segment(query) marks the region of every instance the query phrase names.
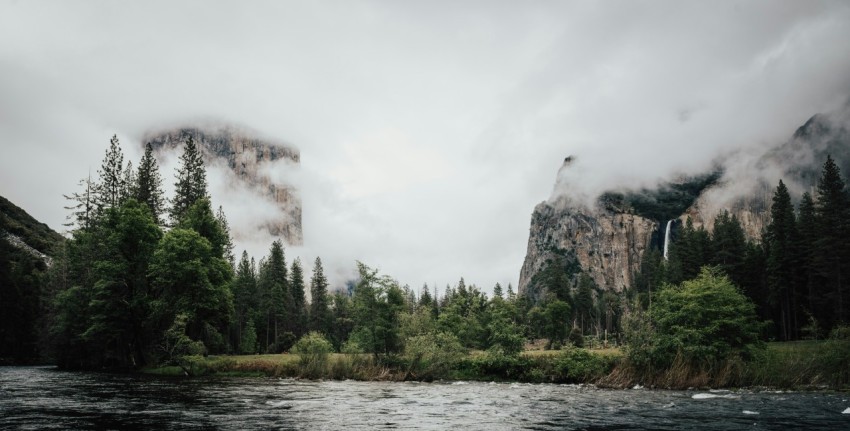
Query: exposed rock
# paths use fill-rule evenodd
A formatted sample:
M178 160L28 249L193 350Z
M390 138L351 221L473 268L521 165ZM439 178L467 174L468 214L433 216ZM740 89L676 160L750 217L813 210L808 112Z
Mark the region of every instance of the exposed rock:
M519 293L526 293L538 301L543 293L533 287L529 288L532 277L559 254L578 263L583 271L592 277L598 286L619 292L631 286L634 273L638 270L643 254L652 242L652 238L658 229L658 223L638 215L614 212L603 208L587 209L570 203L563 198L553 203L544 202L536 206L532 219L527 254L520 276Z
M679 219L683 223L690 217L695 227L703 226L711 232L715 217L722 211L728 211L738 219L749 240L759 241L770 220L770 208L774 191L781 178L786 184L796 202L805 190L813 194L828 153L834 158L846 179L850 173L850 104L839 112L828 115L816 115L799 128L789 141L760 155L733 154L710 172L689 177L684 176L663 184L652 190L620 190L603 193L593 208L571 201L569 184L556 184L557 196L536 206L532 218L527 253L521 272L518 291L538 301L544 293L531 280L547 266L556 261L576 270L565 271L574 279L580 271L590 275L601 289L620 292L630 287L645 251L653 247L661 248L664 242L658 231L670 219ZM561 170L569 169L574 157L566 157Z
M165 150L181 149L186 136L191 136L203 155L205 164L210 165L223 164L231 170L235 179L275 204L280 210L280 215L266 220L258 220L258 226L267 230L270 235L282 237L290 245L301 245L303 241L301 200L297 190L291 184L286 184L272 177L269 171L273 162L288 162L273 164L278 169L300 164L300 154L297 149L283 143L260 139L247 132L229 127L219 128L208 128L187 127L164 131L149 133L142 141L146 143L150 142L155 153L161 158Z

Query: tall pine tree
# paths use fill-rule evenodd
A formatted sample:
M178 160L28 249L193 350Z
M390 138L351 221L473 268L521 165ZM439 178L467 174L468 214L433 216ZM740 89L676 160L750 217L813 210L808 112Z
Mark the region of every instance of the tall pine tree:
M187 134L183 153L180 158L181 164L177 173L177 181L175 184L175 194L171 211L171 217L173 225L179 223L191 207L197 200L208 197L207 190L206 173L201 155L191 136Z
M101 168L98 172L99 175L97 208L101 210L118 206L124 193L125 187L123 161L123 154L116 134L110 140L110 145L106 152Z
M814 268L823 281L821 294L830 302L832 310L822 310L829 315L826 322L829 327L840 322L848 323L848 307L846 303L850 292L847 292L848 280L848 260L850 260L850 229L848 223L848 198L846 189L838 167L829 155L823 166L822 174L817 185L817 198L815 206L815 218L817 229L817 236L815 247L817 251Z
M313 273L310 285L311 295L310 314L309 312L310 322L310 330L320 332L330 336L332 321L332 317L329 307L329 299L327 290L328 286L328 281L324 274L321 259L317 256L313 268Z
M151 143L146 143L145 152L139 164L138 170L136 177L135 197L138 201L147 205L153 216L155 221L159 225L163 224L162 217L165 211L166 200L162 188L162 179L159 173L158 166L155 158L153 157Z
M771 209L771 222L767 228L766 245L768 285L771 297L770 303L776 309L776 319L781 339L786 340L797 339L798 322L796 308L795 263L796 220L794 210L788 190L784 183L780 180L773 197L773 201Z

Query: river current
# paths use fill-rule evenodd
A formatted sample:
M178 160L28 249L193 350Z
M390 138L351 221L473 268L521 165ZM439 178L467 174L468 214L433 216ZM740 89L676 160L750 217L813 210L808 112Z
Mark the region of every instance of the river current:
M805 429L850 430L850 394L830 392L727 391L610 390L581 385L454 382L445 383L322 381L264 378L159 378L150 376L62 372L50 367L0 367L0 429L114 429L119 430L152 429L190 430L195 429L432 429L436 430L569 429L616 430L649 429Z

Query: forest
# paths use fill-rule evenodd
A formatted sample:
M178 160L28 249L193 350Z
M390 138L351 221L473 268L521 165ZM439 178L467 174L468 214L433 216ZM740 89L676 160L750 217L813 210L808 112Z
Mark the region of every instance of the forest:
M850 257L850 197L834 160L826 159L814 195L791 196L782 180L775 188L769 224L759 241L747 241L738 219L724 212L718 215L711 233L687 221L677 234L666 260L659 249L645 253L633 288L621 294L603 289L579 269L556 260L536 278L548 294L536 301L496 284L491 297L462 278L439 295L435 285L414 289L358 261L356 278L332 290L318 257L307 275L299 257L288 262L282 242L272 242L267 255L257 260L244 252L236 259L224 209L212 208L201 153L190 137L186 139L175 181L174 197L164 196L163 179L149 145L137 167L126 163L117 137L112 136L96 178L83 178L78 191L68 195L70 236L63 240L41 225L16 231L6 216L3 229L13 233L39 232L40 249L51 256L50 266L0 240L0 269L2 317L0 355L5 363L52 362L66 369L129 370L179 363L184 357L229 354L266 354L304 351L319 346L322 351L370 355L386 363L455 362L470 352L486 352L489 358L515 358L537 339L547 351L586 346L623 346L631 364L657 369L667 367L683 357L720 360L732 354L746 358L765 340L825 339L850 320L848 277Z

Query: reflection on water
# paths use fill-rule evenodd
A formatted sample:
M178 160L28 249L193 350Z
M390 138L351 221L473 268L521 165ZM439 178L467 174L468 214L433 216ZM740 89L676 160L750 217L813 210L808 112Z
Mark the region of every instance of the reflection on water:
M850 393L811 393L699 391L604 390L586 386L564 385L460 382L448 383L396 383L340 381L309 381L250 378L211 378L175 379L90 373L66 373L43 367L0 367L0 429L319 429L511 429L746 429L850 429L850 414L841 413L850 406Z

